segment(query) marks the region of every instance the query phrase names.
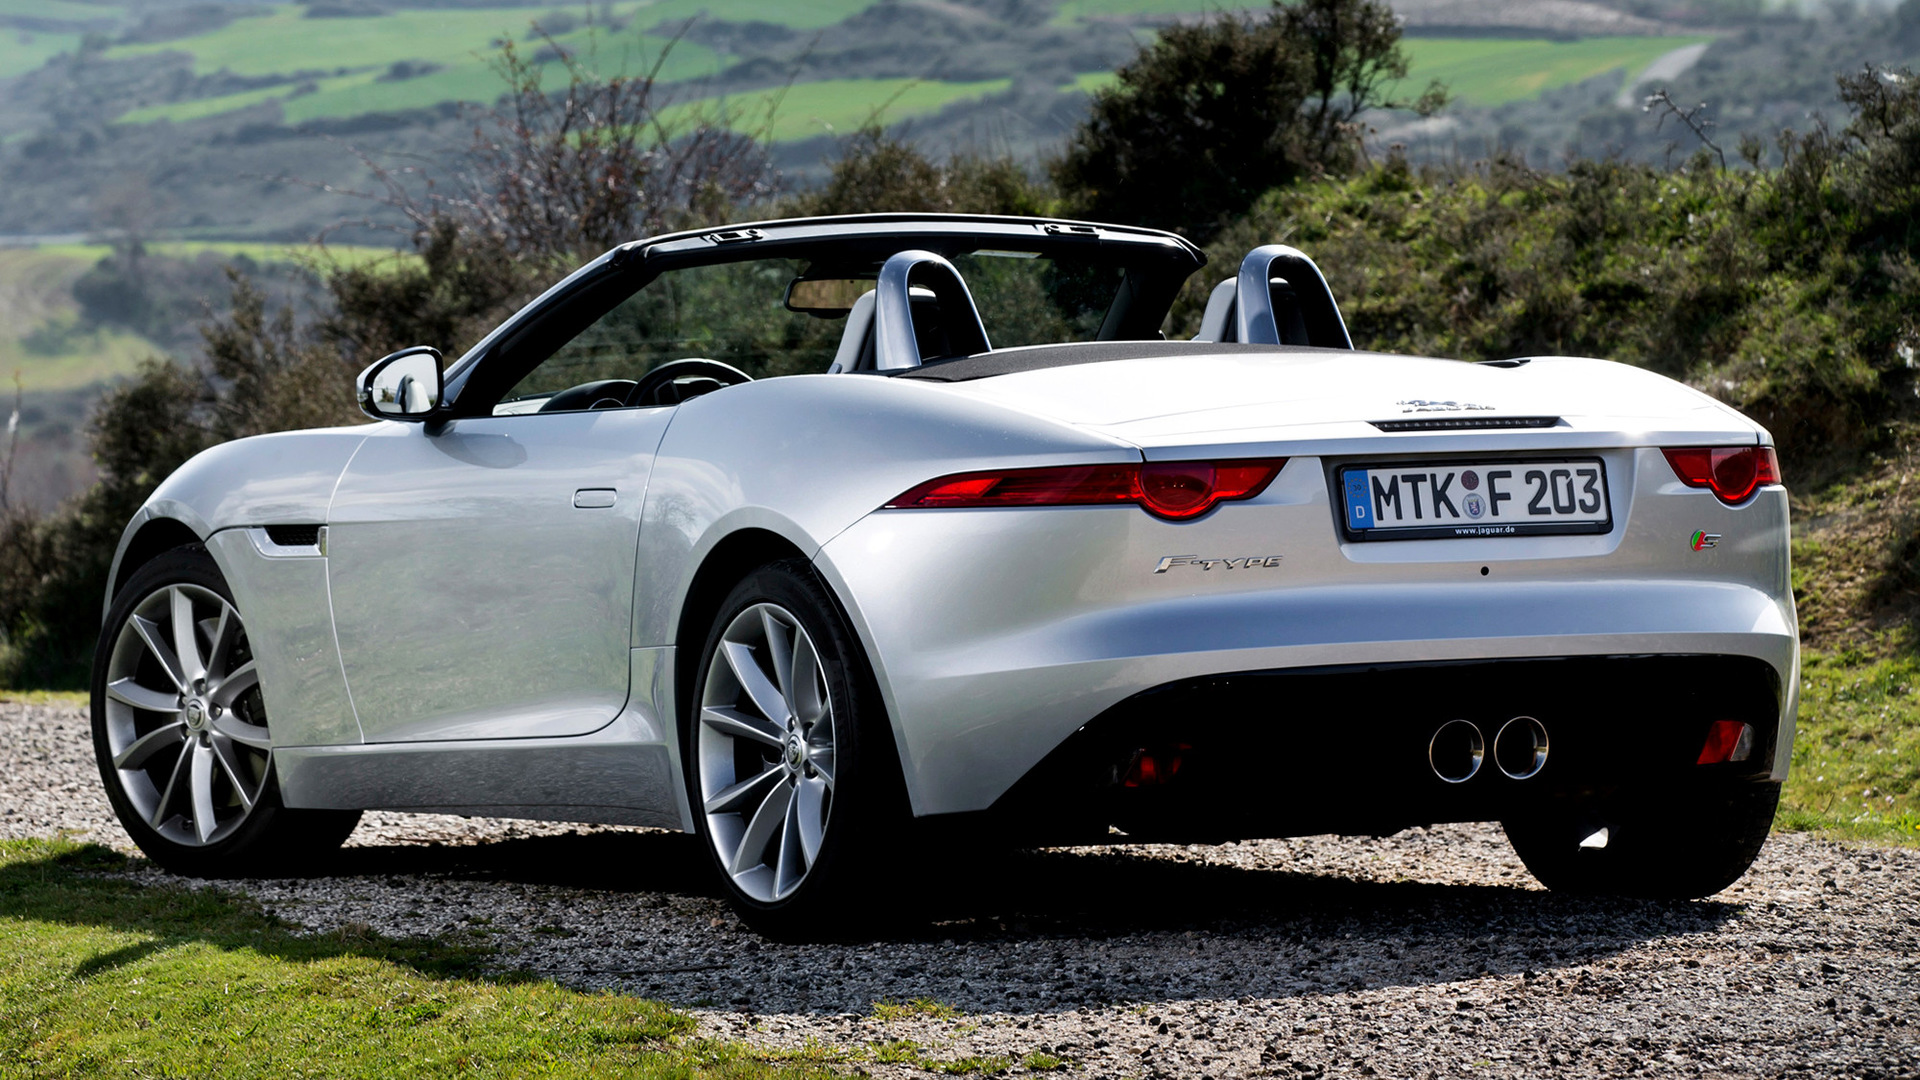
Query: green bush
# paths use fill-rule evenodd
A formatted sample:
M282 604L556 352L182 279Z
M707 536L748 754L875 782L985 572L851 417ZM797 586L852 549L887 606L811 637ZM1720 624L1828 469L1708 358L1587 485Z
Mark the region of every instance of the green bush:
M1349 179L1323 180L1273 191L1208 246L1217 270L1190 284L1176 313L1177 329L1193 332L1209 286L1253 246L1284 240L1311 253L1327 273L1357 343L1365 348L1474 359L1561 354L1606 356L1681 378L1753 415L1772 429L1785 455L1800 462L1881 443L1912 398L1912 352L1920 342L1920 276L1915 261L1920 225L1920 93L1911 77L1867 72L1840 81L1855 118L1842 132L1780 137L1778 169L1725 170L1704 150L1675 171L1617 160L1578 161L1562 172L1539 171L1504 157L1457 169L1414 170L1398 155Z

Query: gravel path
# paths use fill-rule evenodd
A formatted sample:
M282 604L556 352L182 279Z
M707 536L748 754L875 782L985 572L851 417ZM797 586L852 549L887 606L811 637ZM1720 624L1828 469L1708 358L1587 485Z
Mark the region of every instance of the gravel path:
M1224 845L1031 852L966 863L926 904L930 918L853 943L802 947L766 942L740 927L715 892L699 852L687 838L655 831L372 814L328 878L247 882L241 887L279 915L318 931L361 924L386 933L480 936L500 950L501 963L576 985L656 996L695 1010L707 1033L778 1047L854 1054L873 1076L928 1077L927 1065L973 1057L1022 1063L1037 1053L1071 1061L1073 1075L1147 1077L1380 1075L1402 1077L1920 1077L1920 851L1846 846L1795 834L1775 836L1752 874L1712 902L1652 903L1560 897L1538 890L1491 826L1448 826L1376 840L1319 838ZM72 833L125 848L87 756L84 718L76 711L0 704L0 836ZM924 998L951 1008L880 1008ZM151 868L131 874L155 882L175 880Z

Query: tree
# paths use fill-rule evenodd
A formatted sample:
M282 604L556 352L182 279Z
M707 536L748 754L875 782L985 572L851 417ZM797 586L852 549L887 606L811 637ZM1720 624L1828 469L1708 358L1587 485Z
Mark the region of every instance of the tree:
M935 212L1043 216L1050 212L1050 195L1011 157L955 152L943 162L934 160L908 142L886 132L877 121L871 121L840 143L838 157L830 163L828 180L820 187L789 199L781 210L796 216L888 212Z
M1117 84L1095 94L1090 116L1075 133L1066 154L1055 166L1055 178L1073 209L1086 216L1177 229L1204 240L1270 188L1288 185L1303 176L1350 170L1360 156L1358 116L1374 108L1412 108L1426 116L1445 104L1445 92L1436 82L1416 101L1393 100L1388 93L1409 72L1397 18L1380 0L1276 0L1264 18L1233 14L1198 24L1171 27L1120 71Z

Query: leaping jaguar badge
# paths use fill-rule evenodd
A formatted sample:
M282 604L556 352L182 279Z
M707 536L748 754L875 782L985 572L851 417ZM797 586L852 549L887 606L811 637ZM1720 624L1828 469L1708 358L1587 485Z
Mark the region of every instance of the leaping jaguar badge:
M1691 549L1695 551L1700 551L1714 548L1721 538L1721 534L1713 534L1700 531L1694 531L1689 541Z

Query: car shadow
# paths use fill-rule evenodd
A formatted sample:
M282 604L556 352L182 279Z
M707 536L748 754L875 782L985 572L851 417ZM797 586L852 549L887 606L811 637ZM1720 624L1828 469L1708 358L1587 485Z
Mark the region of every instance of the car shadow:
M800 944L764 940L729 916L704 853L690 836L655 832L609 832L503 840L459 847L364 847L345 850L329 869L333 875L384 877L388 883L439 877L632 896L631 939L585 954L572 946L543 953L540 937L504 926L528 970L570 983L609 986L677 1001L773 1011L860 1012L876 1001L930 998L969 1011L1060 1009L1102 1002L1325 995L1370 988L1446 983L1494 975L1552 979L1563 969L1595 963L1649 942L1711 932L1737 916L1742 907L1721 901L1659 902L1554 894L1523 884L1451 884L1243 866L1120 848L1005 852L936 860L937 873L897 874L876 882L870 901L837 939ZM835 972L836 985L782 986L738 977L784 954L806 969ZM642 898L679 900L669 917ZM601 922L582 932L605 934Z

